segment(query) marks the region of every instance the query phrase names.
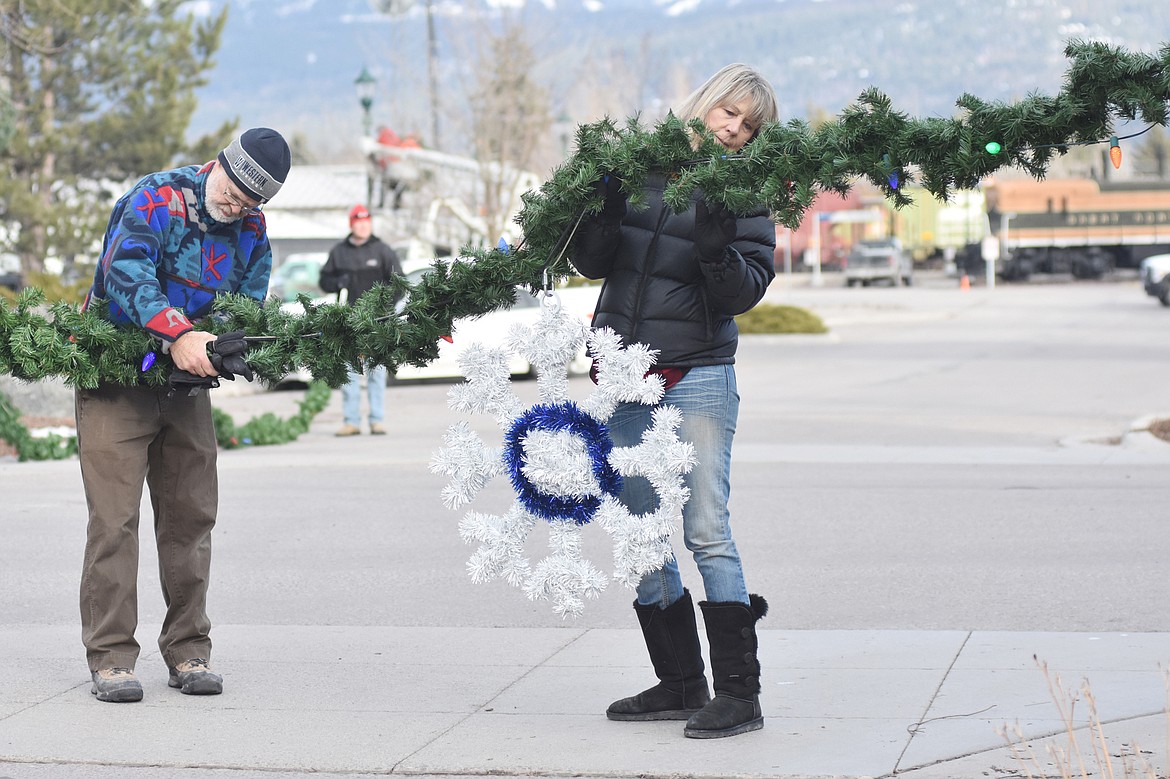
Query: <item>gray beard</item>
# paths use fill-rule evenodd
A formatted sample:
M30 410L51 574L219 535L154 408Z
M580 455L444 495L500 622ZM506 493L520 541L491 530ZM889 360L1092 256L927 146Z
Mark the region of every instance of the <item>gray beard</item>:
M209 216L214 220L222 224L230 224L242 219L243 214L229 215L226 210L220 206L209 201L206 206Z

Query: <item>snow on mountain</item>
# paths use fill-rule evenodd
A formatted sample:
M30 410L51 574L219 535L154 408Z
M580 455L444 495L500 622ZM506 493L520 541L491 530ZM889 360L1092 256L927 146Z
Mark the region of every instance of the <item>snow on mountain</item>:
M440 104L445 139L466 138L467 106L484 37L507 19L523 24L538 61L536 79L549 91L553 113L579 122L673 105L709 73L732 60L756 65L778 90L785 118L835 114L871 85L886 91L898 109L913 115L951 115L955 99L965 91L990 100L1014 101L1032 92L1055 93L1067 66L1062 50L1072 35L1156 53L1170 24L1170 4L1160 0L1128 0L1124 5L1084 0L796 0L433 0ZM364 66L378 79L372 121L423 135L430 126L426 0L189 0L183 9L201 17L229 4L229 19L210 83L202 90L192 133L207 130L234 116L245 126L266 124L297 135L325 155L354 155L363 117L352 84Z

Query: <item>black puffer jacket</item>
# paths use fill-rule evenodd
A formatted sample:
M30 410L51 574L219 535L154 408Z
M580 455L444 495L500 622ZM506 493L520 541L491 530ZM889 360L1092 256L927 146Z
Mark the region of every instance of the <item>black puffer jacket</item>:
M703 195L696 191L688 210L677 215L663 203L665 177L651 173L646 182L647 209L629 209L619 228L593 219L582 222L574 243L573 264L584 277L605 279L593 320L593 327L609 327L622 336L625 345L640 342L659 352L656 367L683 367L734 363L739 331L732 317L752 309L762 298L774 275L775 227L764 210L737 219L737 235L721 263L700 262L694 246L695 204Z

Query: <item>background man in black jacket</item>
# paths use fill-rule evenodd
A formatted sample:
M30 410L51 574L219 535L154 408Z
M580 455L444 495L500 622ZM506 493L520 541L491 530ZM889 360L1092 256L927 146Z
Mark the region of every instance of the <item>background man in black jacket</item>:
M338 301L353 304L376 283L388 283L394 274L402 274L402 267L395 251L373 234L371 216L367 208L359 204L352 208L349 215L350 235L333 247L319 277L319 285L325 292L338 292ZM366 372L370 433L374 435L385 434L384 419L384 399L387 376L385 365L370 366ZM360 435L361 403L361 375L351 369L348 383L342 388L344 425L337 431L336 436Z

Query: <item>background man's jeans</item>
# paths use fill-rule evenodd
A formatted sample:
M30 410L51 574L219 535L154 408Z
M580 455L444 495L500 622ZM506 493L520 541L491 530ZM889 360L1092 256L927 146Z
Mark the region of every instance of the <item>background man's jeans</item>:
M370 423L381 423L384 418L384 398L387 379L387 370L385 366L379 365L367 369L366 373ZM342 387L343 412L344 422L355 427L359 427L361 418L361 374L350 370L348 383Z
M739 399L733 365L692 367L683 379L667 391L661 403L675 406L682 412L683 422L678 432L680 439L693 443L698 463L684 479L691 492L683 513L683 536L685 545L692 553L703 580L707 601L749 603L740 557L731 533L728 507L732 442L737 422ZM644 605L658 604L664 609L681 597L683 587L676 560L672 560L661 569L646 575L637 587L637 601ZM635 403L621 404L609 420L610 435L616 446L636 445L650 424L653 407ZM621 499L635 515L655 510L658 500L652 487L644 477L627 477Z

